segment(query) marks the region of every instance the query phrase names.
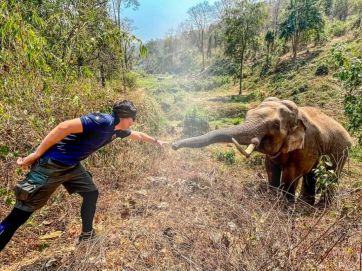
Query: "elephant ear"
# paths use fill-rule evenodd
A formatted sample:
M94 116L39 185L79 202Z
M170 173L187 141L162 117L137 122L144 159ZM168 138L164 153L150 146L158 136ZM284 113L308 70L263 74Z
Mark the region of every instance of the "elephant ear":
M299 149L303 149L304 147L304 143L306 127L303 122L302 118L298 118L296 125L292 127L288 134L285 142L282 148L282 153L286 153Z

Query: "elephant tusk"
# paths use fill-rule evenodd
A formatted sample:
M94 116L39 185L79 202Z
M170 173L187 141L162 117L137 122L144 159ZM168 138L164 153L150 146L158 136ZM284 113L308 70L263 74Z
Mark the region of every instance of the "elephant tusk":
M232 140L238 150L247 158L249 158L251 153L253 152L256 146L254 144L250 144L245 151L244 149L243 149L241 145L237 142L235 138L232 138Z
M251 155L251 154L254 150L256 146L255 144L250 144L245 151L247 154Z

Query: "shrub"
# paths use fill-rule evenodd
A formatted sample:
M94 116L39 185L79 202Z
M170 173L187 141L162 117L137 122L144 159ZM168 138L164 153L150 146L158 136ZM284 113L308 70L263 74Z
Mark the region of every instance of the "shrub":
M130 89L134 89L136 86L137 78L137 74L134 72L128 72L126 73L125 73L124 77L123 82L126 87Z
M318 66L315 72L316 77L317 76L321 76L328 75L329 71L328 66L324 64L323 64L319 66Z
M230 165L235 163L235 153L233 149L229 149L231 150L222 151L218 151L214 156L218 161L225 162L225 163Z
M205 133L209 131L210 129L209 123L206 117L195 107L189 112L186 115L184 119L183 132L184 136L197 136Z
M316 169L313 170L316 176L316 193L324 193L335 188L337 184L338 178L334 170L330 169L332 167L332 163L329 157L327 156L322 156Z
M331 34L335 37L339 37L345 35L347 31L347 28L346 23L345 23L341 21L336 21L331 27Z
M247 165L251 168L255 168L263 165L264 163L264 157L266 156L260 153L255 153L247 159L245 163Z
M334 59L335 63L339 69L338 73L338 77L342 84L345 91L344 104L344 110L349 120L349 124L348 129L356 135L360 144L362 144L362 77L361 78L362 70L362 57L355 52L356 56L352 55L347 55L342 45L336 45L332 50L332 55Z

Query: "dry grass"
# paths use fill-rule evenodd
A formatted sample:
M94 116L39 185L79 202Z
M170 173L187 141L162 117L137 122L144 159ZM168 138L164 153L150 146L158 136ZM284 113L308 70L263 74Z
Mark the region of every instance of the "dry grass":
M115 148L122 151L114 162L114 167L93 167L93 173L101 191L101 195L96 219L96 228L99 234L98 240L82 247L74 247L72 243L78 233L79 221L77 214L79 203L74 197L64 196L64 192L60 192L46 210L34 219L39 222L38 232L34 232L34 227L28 226L19 231L2 258L3 263L12 263L16 256L25 255L29 262L20 261L8 270L359 270L358 254L361 242L361 190L352 188L357 176L343 178L333 206L326 209L312 207L300 202L289 206L278 195L270 191L263 176L263 169L251 170L241 165L225 166L211 160L207 151L191 150L178 152L155 150L140 144L123 143ZM60 229L65 232L60 238L48 243L50 247L42 252L34 251L39 244L38 235ZM50 226L41 225L42 220L54 220ZM132 165L135 161L134 168L125 168L126 164ZM27 246L22 240L27 235Z
M334 203L328 208L309 206L299 201L295 204L288 204L267 186L264 169L258 165L251 167L242 162L231 165L226 165L213 159L209 149L173 151L156 149L151 145L123 141L116 142L95 154L86 161L86 167L92 172L101 192L95 222L99 237L96 241L80 247L73 246L80 229L79 207L81 198L67 195L61 188L46 206L34 215L33 219L18 231L0 259L1 270L200 270L360 270L361 252L361 224L362 210L361 163L351 161L348 172L341 180ZM23 152L31 146L35 146L51 125L45 122L40 130L36 129L29 116L16 107L16 119L5 120L0 124L7 129L1 131L1 139L13 149ZM103 90L95 96L91 86L80 93L80 99L87 106L79 108L74 104L66 104L66 98L71 97L70 93L54 98L60 103L50 112L33 109L39 120L47 119L51 115L55 115L56 121L100 107L107 107L112 99L125 97L110 90ZM11 187L22 177L16 174L15 159L10 156L0 161L0 174L1 191L0 216L4 217L12 207ZM135 100L141 112L137 129L153 134L157 131L157 124L160 120L158 105L141 91L126 97ZM194 101L209 109L228 109L236 105L224 103L222 108L219 102L206 97ZM40 240L39 236L61 230L62 234L58 239ZM43 108L51 98L41 96L39 91L37 103L39 108ZM220 94L221 98L236 93L230 89L230 93Z

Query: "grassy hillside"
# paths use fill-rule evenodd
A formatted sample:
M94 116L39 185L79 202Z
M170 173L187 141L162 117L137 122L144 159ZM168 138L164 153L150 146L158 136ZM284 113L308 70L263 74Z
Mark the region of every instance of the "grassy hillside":
M239 156L233 146L219 145L197 150L184 150L176 152L169 149L162 150L151 145L123 141L113 143L92 156L84 163L92 173L101 193L95 223L100 238L89 246L75 247L74 240L80 230L79 207L81 198L67 195L63 188L58 191L45 208L40 211L17 233L0 259L1 270L353 270L358 269L361 236L360 219L362 215L362 171L361 150L356 147L338 187L335 202L327 209L310 206L298 201L295 205L289 205L268 189L261 154L254 154L249 161ZM330 51L334 43L343 41L353 48L362 48L362 40L346 36L321 47L315 47L299 53L297 66L292 66L288 55L284 56L272 71L261 80L257 73L247 75L244 96L235 96L237 89L229 79L224 77L166 76L152 77L140 74L137 90L122 95L116 82L101 90L91 81L79 82L66 87L49 86L51 92L20 81L15 93L27 98L22 103L12 100L5 104L7 115L1 120L2 132L0 171L1 218L9 211L14 200L10 188L24 175L15 168L15 157L26 153L31 147L35 147L54 124L61 120L95 110L107 111L114 99L127 98L133 100L140 110L140 118L134 128L171 141L181 137L184 118L187 114L209 122L210 129L243 123L245 112L269 95L293 100L300 105L314 105L345 124L342 105L343 92L333 74L335 70L330 60ZM328 66L329 72L327 76L315 76L315 71L321 64Z

